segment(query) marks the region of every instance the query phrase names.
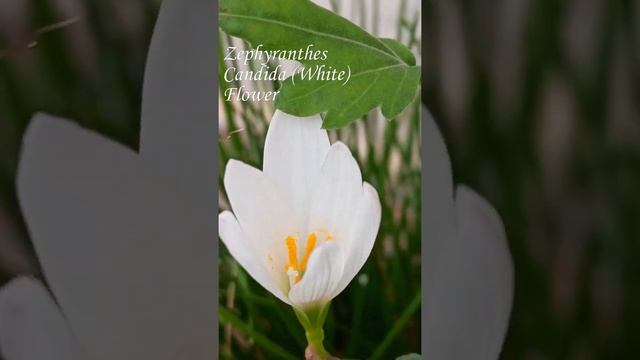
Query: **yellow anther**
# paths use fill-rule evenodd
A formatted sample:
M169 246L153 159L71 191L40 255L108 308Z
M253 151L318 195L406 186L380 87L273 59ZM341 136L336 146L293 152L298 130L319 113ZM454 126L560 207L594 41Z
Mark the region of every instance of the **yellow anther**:
M291 284L298 283L306 270L310 257L316 246L318 239L316 233L313 232L308 235L305 247L305 251L301 259L300 263L298 263L297 252L297 245L296 238L292 236L286 236L285 241L288 252L288 263L283 266L289 277ZM327 235L324 240L332 240L331 235Z
M300 269L303 273L306 269L307 264L310 256L315 247L317 240L316 234L314 233L309 234L309 235L307 239L305 253L301 261L300 268Z
M295 238L291 236L287 236L285 240L288 251L289 263L285 265L285 270L293 269L294 270L298 270L297 253L297 246Z

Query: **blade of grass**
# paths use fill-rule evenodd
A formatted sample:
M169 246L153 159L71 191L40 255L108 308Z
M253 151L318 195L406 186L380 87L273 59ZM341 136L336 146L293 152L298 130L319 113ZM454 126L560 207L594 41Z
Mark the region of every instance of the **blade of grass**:
M353 302L353 306L354 312L351 323L351 331L350 331L353 335L348 343L347 348L347 354L354 354L358 350L357 347L360 342L361 329L362 321L364 313L365 306L365 302L367 299L367 293L368 287L364 286L358 286L355 292L355 298Z
M277 316L280 320L285 326L289 333L296 343L300 348L305 348L307 344L304 335L303 337L304 330L295 317L289 316L294 312L285 313L282 308L282 307L277 304L273 304L272 306ZM278 300L271 300L274 301L280 301Z
M374 351L369 360L381 359L387 349L394 339L397 337L413 314L419 307L421 303L421 291L418 291L410 303L405 310L396 321L381 343L377 347Z
M401 0L399 6L399 16L397 22L397 31L396 40L402 42L402 21L401 21L405 15L406 11L407 3L406 5L406 0Z
M373 10L373 14L372 27L373 25L372 31L374 35L378 36L379 32L380 12L380 0L374 0Z
M266 351L281 359L292 360L297 360L298 358L270 340L246 324L233 313L224 307L219 307L219 321L225 324L231 324L231 325L251 338Z
M226 101L223 96L222 101L226 118L227 127L230 134L237 130L238 128L235 122L234 112L230 102ZM220 32L218 34L218 59L219 73L222 74L227 70L227 65L224 60L223 56L225 48L223 45L223 38ZM238 151L242 146L239 137L235 136L229 139L231 143L233 150ZM224 94L229 87L222 75L218 77L220 93Z

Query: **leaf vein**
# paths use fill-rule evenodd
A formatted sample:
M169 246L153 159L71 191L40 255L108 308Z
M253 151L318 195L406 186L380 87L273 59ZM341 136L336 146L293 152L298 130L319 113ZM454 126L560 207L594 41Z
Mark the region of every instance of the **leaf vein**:
M359 73L352 75L351 78L357 77L363 75L370 73L374 73L393 68L400 67L404 66L404 64L397 64L394 65L363 71ZM296 97L289 98L285 103L289 103L295 100L306 97L335 82L328 81L324 84L318 87L311 91Z
M390 58L399 63L405 64L394 51L392 55L382 50L367 44L360 42L347 38L335 35L304 28L296 25L286 23L281 21L269 19L246 15L242 15L227 13L220 12L219 16L242 18L265 22L270 23L284 27L292 28L301 31L313 34L318 36L331 38L337 40L354 44L363 47L368 48L372 50L380 53Z
M378 79L379 75L379 73L377 73L375 78L370 84L362 93L362 94L355 99L352 103L341 111L341 112L337 114L341 116L344 114L350 109L358 103L371 89L376 83Z
M392 110L395 105L398 95L407 76L408 72L408 68L406 69L404 69L404 73L402 78L398 85L395 92L394 93L393 99L391 103L392 108Z

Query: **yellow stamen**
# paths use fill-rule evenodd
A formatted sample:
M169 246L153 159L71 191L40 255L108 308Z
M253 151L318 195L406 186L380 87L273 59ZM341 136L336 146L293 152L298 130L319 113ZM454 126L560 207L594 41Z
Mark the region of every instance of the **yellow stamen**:
M307 267L310 257L316 246L318 239L316 233L314 231L308 235L305 247L305 252L298 264L297 249L297 242L295 236L288 236L285 238L285 242L288 252L288 262L284 266L285 271L286 271L292 286L300 281ZM331 235L327 235L325 238L326 241L333 239Z
M317 239L316 234L314 233L310 233L307 239L305 253L301 261L300 268L300 269L303 273L306 269L307 264L310 256L315 247Z
M291 236L287 236L285 240L288 251L289 263L285 265L285 270L291 269L296 270L298 269L297 254L297 246L295 238Z

